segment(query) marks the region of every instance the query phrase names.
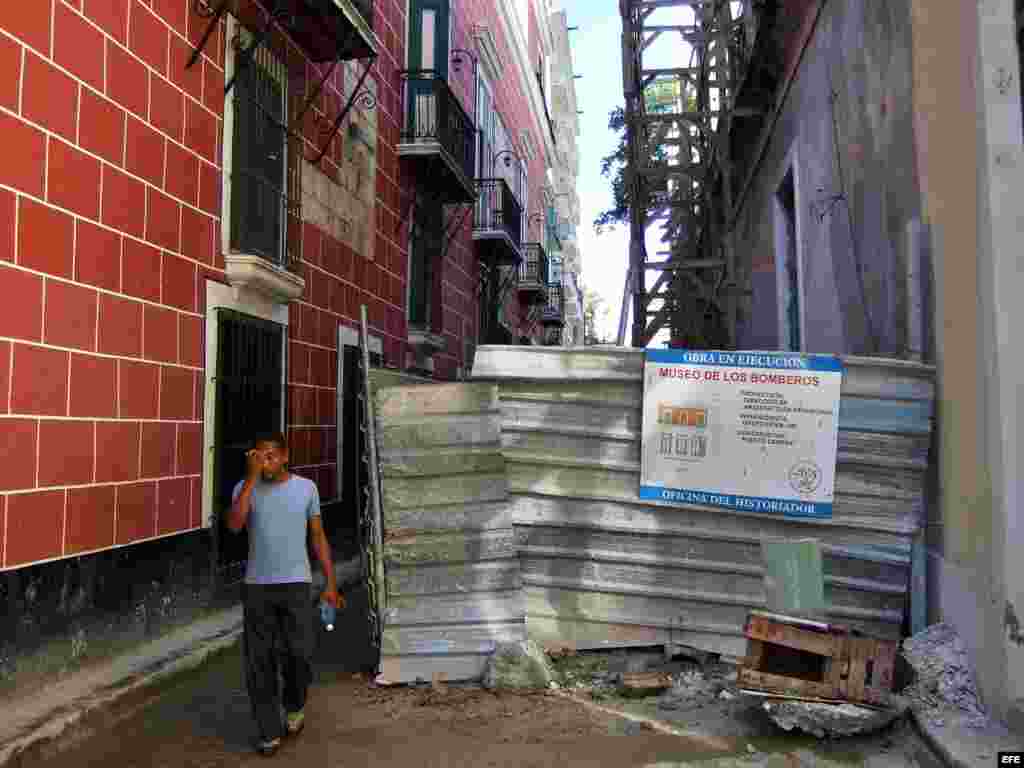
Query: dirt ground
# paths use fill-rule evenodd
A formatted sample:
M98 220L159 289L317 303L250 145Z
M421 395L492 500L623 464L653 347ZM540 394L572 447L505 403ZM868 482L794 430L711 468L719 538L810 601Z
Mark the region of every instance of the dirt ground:
M613 683L615 672L636 662L618 654L582 654L556 662L559 689L536 693L489 692L473 686L379 688L355 672L355 662L324 641L318 652L317 680L311 691L304 734L287 741L272 762L283 766L314 765L378 768L507 767L563 768L567 766L665 767L689 765L723 768L799 768L809 766L865 766L869 768L932 768L913 736L900 726L868 739L827 742L782 732L755 712L738 711L721 692L728 689L729 668L722 666L705 671L683 660L666 667L680 683L660 696L636 700L622 699ZM254 731L237 647L211 658L200 668L120 705L118 712L94 717L60 744L22 756L21 765L56 768L162 766L241 766L269 764L253 751Z

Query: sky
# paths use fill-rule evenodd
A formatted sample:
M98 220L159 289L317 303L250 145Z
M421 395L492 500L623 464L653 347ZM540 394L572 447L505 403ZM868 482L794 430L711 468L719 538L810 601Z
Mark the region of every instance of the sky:
M570 33L575 73L581 77L575 81L578 109L582 110L578 143L580 166L577 188L581 204L581 223L578 229L578 241L582 260L584 284L602 296L611 310L597 329L602 338L615 340L628 261L629 229L623 226L596 236L592 224L599 211L609 208L612 202L610 181L600 175L600 159L615 149L616 136L607 126L609 111L622 104L621 24L617 0L562 0L561 6L567 11L568 24L580 28Z
M621 226L597 236L592 224L599 212L608 209L612 202L610 180L600 174L600 160L615 148L617 137L608 127L608 114L614 107L623 105L621 47L622 27L617 0L561 0L560 6L566 10L569 24L579 29L570 33L575 73L581 77L575 81L578 109L582 111L578 141L580 167L577 188L581 203L581 221L578 233L584 284L602 296L610 310L598 326L599 336L613 343L617 332L628 264L629 226ZM680 60L689 56L689 48L666 35L645 52L645 66L679 66ZM658 228L652 227L648 234L648 253L652 259L661 248ZM677 9L665 9L654 23L681 23L683 18L673 19L665 15L686 13ZM629 343L629 328L625 342Z

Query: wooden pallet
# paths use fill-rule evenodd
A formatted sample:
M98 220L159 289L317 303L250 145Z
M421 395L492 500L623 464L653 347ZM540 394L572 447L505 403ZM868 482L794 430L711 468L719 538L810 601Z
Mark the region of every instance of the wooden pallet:
M891 692L898 642L870 637L845 626L761 612L750 612L744 633L748 640L748 652L739 669L737 682L740 688L786 697L830 701L845 701L876 706L889 706L893 700Z

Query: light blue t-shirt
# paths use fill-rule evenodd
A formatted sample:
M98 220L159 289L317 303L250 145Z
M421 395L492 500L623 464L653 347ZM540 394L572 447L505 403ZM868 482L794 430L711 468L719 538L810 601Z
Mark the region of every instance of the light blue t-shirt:
M260 480L255 486L251 495L251 507L247 525L249 536L249 551L245 582L249 584L273 584L311 582L312 578L307 545L307 528L310 518L320 515L320 500L316 484L308 479L292 474L288 480L280 483L271 483ZM232 497L233 501L237 499L244 484L244 479L236 485Z

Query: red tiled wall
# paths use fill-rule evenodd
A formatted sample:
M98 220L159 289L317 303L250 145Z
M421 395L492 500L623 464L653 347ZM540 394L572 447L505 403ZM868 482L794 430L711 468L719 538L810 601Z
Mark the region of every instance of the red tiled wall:
M0 447L6 459L0 469L0 569L195 529L200 525L206 281L224 281L220 225L225 27L223 21L194 68L183 67L208 20L191 13L192 0L55 0L51 2L0 3L0 62L8 73L0 84L0 138L6 149L0 169L0 299L7 310L0 319ZM288 427L295 469L318 482L323 499L335 498L337 326L357 326L360 305L367 305L371 332L383 338L385 363L403 368L406 360L407 229L401 225L410 194L396 155L402 109L398 71L404 67L405 0L376 0L374 29L383 46L373 71L377 89L376 239L372 261L310 224L304 225L302 259L307 291L290 309L288 356ZM443 265L440 324L448 347L434 359L436 376L450 379L463 362L465 332L475 339L477 267L468 219ZM529 112L516 77L497 83L496 98L515 137ZM490 0L458 3L460 31L483 19L495 31L502 61L512 61ZM332 123L352 86L339 67L313 112ZM336 179L345 157L339 133L319 170ZM537 209L545 164L542 157L530 165L531 210ZM303 127L310 158L321 128L311 116ZM472 110L471 78L463 76L464 103ZM306 63L304 87L319 77L318 68Z
M492 84L496 105L504 120L516 148L516 154L526 163L529 191L528 208L523 215L528 216L537 211L544 211L541 192L545 182L546 161L544 135L539 132L548 129L532 116L529 97L522 90L513 52L513 41L505 39L499 15L499 0L467 0L458 4L461 15L459 25L462 30L472 30L476 24L486 25L494 36L499 61L504 63L507 76ZM522 305L516 292L512 290L506 300L507 315L514 324L517 334L538 338L541 332L538 320L528 323L529 308ZM540 44L533 3L529 3L528 42L530 57L528 77L532 78ZM524 155L520 134L524 129L530 134L537 153L532 161ZM545 242L543 225L535 222L530 225L527 236L529 242ZM459 47L476 47L471 40L465 39Z
M378 162L378 210L385 212L378 234L378 250L384 242L395 273L402 279L398 288L404 300L408 254L407 245L408 229L404 224L396 235L394 215L404 220L413 191L410 179L404 177L392 147L398 142L402 109L400 80L396 72L405 68L404 36L407 22L405 0L379 0L376 31L386 46L375 67L383 96L378 107L378 122L382 142ZM439 298L440 320L436 329L444 335L447 347L434 357L436 378L453 379L458 368L464 365L464 338L476 339L479 312L477 294L479 277L478 264L472 242L472 220L468 216L462 229L449 246L442 269L442 287ZM501 0L461 0L453 5L455 10L453 47L475 50L476 45L469 35L476 24L485 23L494 35L499 59L509 67L509 76L493 84L496 103L518 148L520 131L525 128L532 134L539 155L527 165L530 191L529 213L540 208L540 190L544 182L543 136L538 135L538 125L530 116L529 103L512 68L514 61L510 42L504 39L496 5ZM451 85L470 115L474 114L475 100L471 68L465 66L461 74L450 73ZM508 298L508 313L522 335L538 335L538 324L525 325L528 310L522 306L517 295L513 291ZM537 240L541 233L532 228L529 239ZM405 325L404 308L398 321Z
M201 29L188 0L115 0L93 1L0 3L0 57L5 73L0 91L0 134L6 160L0 166L0 300L6 307L0 322L0 489L0 567L7 568L193 529L199 525L204 273L220 266L215 246L220 178L218 169L223 77L217 45L189 73L184 71L185 57Z

